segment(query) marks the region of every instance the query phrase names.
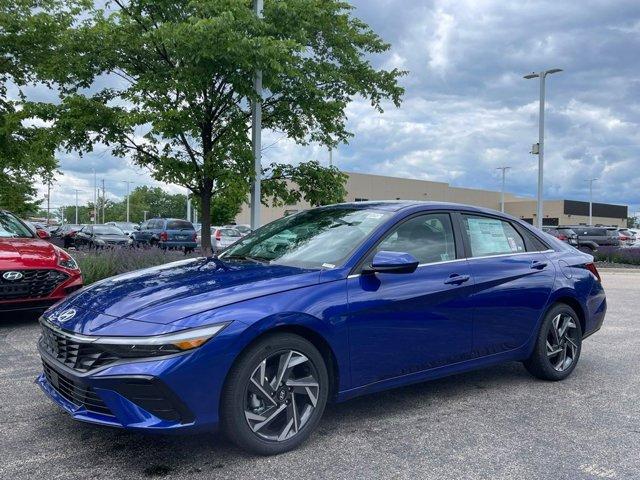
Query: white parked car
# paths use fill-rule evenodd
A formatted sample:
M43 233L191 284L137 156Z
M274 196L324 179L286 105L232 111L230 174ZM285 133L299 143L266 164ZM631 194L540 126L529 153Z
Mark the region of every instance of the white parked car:
M220 252L237 241L243 236L237 229L228 227L216 226L211 226L211 234L212 246L215 252ZM196 242L200 245L201 243L201 231L198 229Z
M243 236L245 236L252 232L250 225L246 224L240 224L238 225L225 225L224 228L230 228L238 230L241 234Z

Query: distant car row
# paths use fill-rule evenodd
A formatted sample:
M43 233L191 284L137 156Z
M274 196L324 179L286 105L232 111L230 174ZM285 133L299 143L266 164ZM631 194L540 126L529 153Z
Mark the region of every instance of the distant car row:
M137 246L146 245L157 246L164 249L179 249L188 252L192 251L201 244L200 232L201 226L182 219L166 218L154 218L144 222L140 225L128 222L110 222L100 225L92 225L65 224L51 231L51 235L61 241L64 248L74 247L79 248L85 247L94 248L112 247L132 245ZM211 226L212 245L215 251L220 251L226 248L252 230L246 225Z
M615 227L595 227L578 225L573 226L544 227L543 231L581 250L594 252L600 246L616 246L620 247L631 246L640 246L640 230Z

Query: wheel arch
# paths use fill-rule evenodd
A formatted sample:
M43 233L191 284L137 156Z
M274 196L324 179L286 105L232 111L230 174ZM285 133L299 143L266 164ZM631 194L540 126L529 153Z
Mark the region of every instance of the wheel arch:
M577 298L565 292L557 295L549 305L547 311L557 304L564 304L572 308L576 313L578 317L583 335L586 331L586 315L585 310L583 306Z
M305 318L301 319L297 316L288 314L286 324L281 316L272 317L265 319L258 325L254 325L247 330L248 340L245 338L244 344L235 356L233 364L249 349L255 344L268 336L280 333L289 333L297 335L310 342L320 353L326 363L330 386L329 395L330 400L335 399L339 390L341 372L337 356L329 341L318 329L313 327L312 324L319 321L313 317L311 319ZM224 386L228 382L230 368L224 380Z

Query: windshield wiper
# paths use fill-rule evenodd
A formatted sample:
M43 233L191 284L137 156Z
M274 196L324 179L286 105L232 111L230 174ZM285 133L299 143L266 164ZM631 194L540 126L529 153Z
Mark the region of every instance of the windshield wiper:
M230 256L226 256L222 257L222 260L247 260L251 261L255 263L263 264L267 264L270 263L270 260L266 258L262 257L257 257L245 255L228 255Z

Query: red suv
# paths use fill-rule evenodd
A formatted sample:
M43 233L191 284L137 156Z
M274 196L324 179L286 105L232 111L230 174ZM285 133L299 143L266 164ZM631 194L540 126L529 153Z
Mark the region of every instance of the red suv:
M40 238L24 223L14 215L7 211L0 210L0 312L23 310L43 310L72 292L82 287L83 282L81 273L74 259L62 249Z

